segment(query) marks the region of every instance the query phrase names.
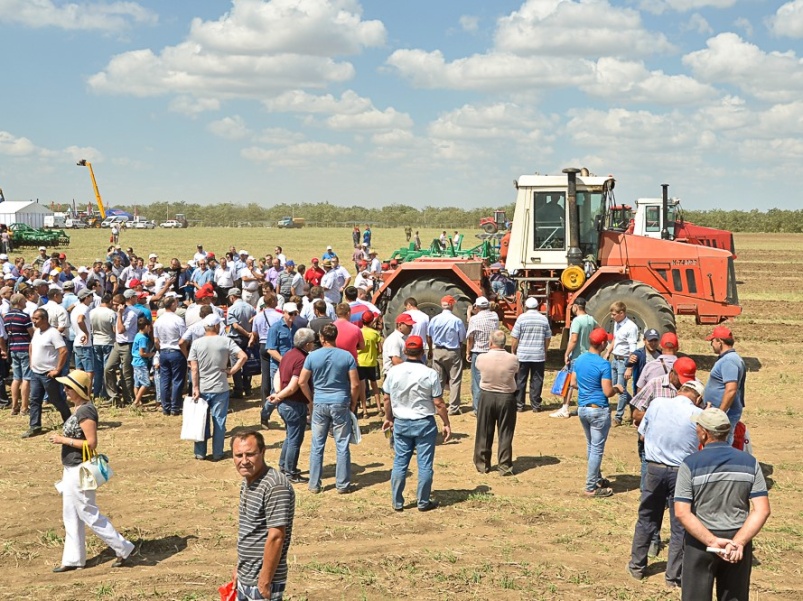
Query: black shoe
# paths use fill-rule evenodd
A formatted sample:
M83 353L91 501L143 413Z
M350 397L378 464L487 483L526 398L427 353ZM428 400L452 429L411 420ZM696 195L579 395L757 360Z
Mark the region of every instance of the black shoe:
M80 570L82 569L82 566L62 566L64 565L56 567L51 571L54 573L62 573L71 571Z
M173 416L181 416L182 414L182 412L180 411L171 411L170 415Z
M298 475L286 475L288 481L294 484L298 484L307 483L309 482L309 479L300 475L301 474L296 474Z
M532 408L532 412L536 413L540 413L541 412L541 408L539 405L538 407L534 407Z
M419 506L418 509L421 512L425 512L433 510L439 507L439 502L430 500L424 507Z
M349 494L354 492L357 490L357 486L352 484L345 488L340 489L340 488L337 489L337 493L340 494Z
M393 508L395 512L402 512L404 511L404 507L402 506L398 507L395 507Z
M527 410L523 407L517 407L517 412L524 412Z
M512 468L508 468L504 469L500 468L499 471L500 476L506 477L513 476L514 472Z
M112 568L120 568L125 566L126 562L126 558L121 557L117 557L113 563L111 565Z
M32 427L34 428L29 428L26 432L21 435L21 438L25 439L41 435L44 433L41 427Z

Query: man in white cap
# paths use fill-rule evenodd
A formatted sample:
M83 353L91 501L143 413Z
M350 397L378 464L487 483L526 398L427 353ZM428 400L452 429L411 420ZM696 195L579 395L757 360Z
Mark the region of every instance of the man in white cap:
M294 337L299 328L294 321L299 312L297 304L292 302L288 302L283 305L283 313L282 318L274 323L268 331L265 349L267 354L270 358L270 394L275 392L273 385L275 376L283 356L294 348ZM262 424L267 423L275 406L267 400L262 409Z
M766 483L759 462L751 455L733 448L727 441L731 426L729 418L722 410L713 407L693 416L698 440L705 448L686 457L678 470L674 500L675 515L686 531L682 570L682 600L710 600L715 583L719 599L749 599L752 562L752 539L759 533L771 513ZM716 548L718 552L710 552L708 548Z
M159 365L160 395L164 415L180 415L182 411L182 392L184 388L187 369L187 359L186 350L181 347L181 338L186 329L185 321L175 313L177 302L176 297L170 296L164 299L163 304L165 311L155 322L153 328L154 343L159 353Z
M525 393L529 379L529 397L531 411L538 413L541 409L543 384L545 367L546 355L551 339L552 334L548 320L538 309L538 300L532 296L525 299L525 312L518 317L511 332L512 341L511 348L512 353L517 356L519 362L518 373L516 380L517 388L517 412L525 412Z
M475 311L469 321L466 340L467 344L466 357L471 364L473 413L476 417L480 393L480 373L476 366L476 358L483 353L487 353L490 349L490 336L499 326L499 320L498 315L490 310L490 304L487 298L479 295L474 304Z
M87 281L89 270L83 265L78 267L77 271L78 277L73 279L74 287L74 291L76 295L82 290L87 289Z
M49 258L47 254L47 249L43 246L38 247L39 254L32 264L33 268L41 271L43 265Z
M207 422L211 420L212 428L207 425L206 438L203 442L195 442L194 453L196 459L201 460L206 458L208 438L212 438L212 461L223 460L227 417L230 393L227 376L233 376L239 372L247 359L247 354L230 338L218 335L221 319L213 312L202 320L205 332L204 336L194 341L190 349L188 358L192 376L193 399L203 398L209 404Z

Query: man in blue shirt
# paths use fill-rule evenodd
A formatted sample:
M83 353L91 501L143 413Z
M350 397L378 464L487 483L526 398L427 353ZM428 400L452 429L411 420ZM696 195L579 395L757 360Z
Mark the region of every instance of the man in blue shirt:
M608 481L601 474L601 465L606 441L611 425L611 418L608 399L618 392L622 393L622 385L613 386L611 380L611 364L601 357L610 340L608 333L602 328L596 328L589 335L589 351L581 355L575 360L571 386L578 390L578 414L586 436L588 465L584 495L591 497L607 497L613 494Z
M438 374L442 388L445 389L448 381L449 395L448 415L456 415L460 413L460 403L463 367L463 360L462 347L466 338L466 327L462 320L453 313L453 309L456 302L454 296L448 295L441 299L441 313L431 318L428 327L428 333L433 345L432 367Z
M326 324L321 330L320 336L322 348L310 353L305 360L299 378L299 386L306 397L313 406L311 421L312 436L310 453L309 490L316 494L321 492L321 475L326 439L331 429L335 441L336 449L336 486L338 493L345 494L352 492L349 442L351 438L352 422L351 414L357 407L360 383L356 362L350 352L336 348L337 328L332 324Z
M705 390L704 399L714 407L718 408L727 414L731 426L727 441L730 445L733 441L734 430L741 417L744 406L744 394L746 374L746 367L743 360L734 349L734 338L730 329L724 326L717 326L705 340L710 341L713 352L719 356L712 369Z
M293 342L294 337L299 328L294 321L299 312L296 303L288 302L283 305L283 316L269 328L265 345L265 351L269 358L269 394L276 392L273 386L275 375L278 370L282 357L294 347ZM268 399L264 401L261 418L263 424L267 424L275 407Z

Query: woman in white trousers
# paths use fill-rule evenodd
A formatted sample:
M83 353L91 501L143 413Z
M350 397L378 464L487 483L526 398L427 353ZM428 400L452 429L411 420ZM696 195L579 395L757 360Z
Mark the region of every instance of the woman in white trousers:
M83 459L82 450L85 442L91 451L97 447L97 435L98 415L97 410L90 400L91 380L86 371L74 370L66 376L55 378L64 385L67 399L75 405L75 412L63 425L63 435L51 434L50 443L61 445L61 457L63 466L63 479L57 486L63 497L63 519L66 535L61 565L52 570L57 573L84 568L86 560L85 527L91 528L117 555L112 567L122 567L134 549L134 544L122 537L107 518L99 510L96 504L96 491L80 491L79 482L80 465Z

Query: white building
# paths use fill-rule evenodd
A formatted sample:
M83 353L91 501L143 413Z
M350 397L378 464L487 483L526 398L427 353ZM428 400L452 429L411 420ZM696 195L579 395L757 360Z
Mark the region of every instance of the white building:
M0 203L0 222L10 226L12 223L24 223L35 228L42 228L44 225L44 218L49 215L51 216L55 213L45 205L32 201L6 201Z

